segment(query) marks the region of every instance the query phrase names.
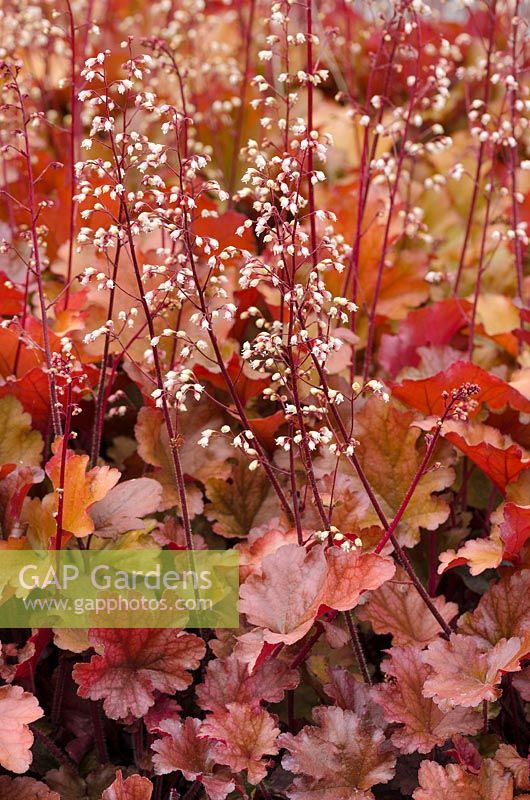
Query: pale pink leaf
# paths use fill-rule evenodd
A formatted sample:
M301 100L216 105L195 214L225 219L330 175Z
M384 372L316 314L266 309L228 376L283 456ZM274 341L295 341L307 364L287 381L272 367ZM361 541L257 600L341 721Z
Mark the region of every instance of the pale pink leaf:
M521 640L516 637L506 640L501 640L493 647L484 645L477 637L458 634L452 634L449 641L439 639L432 642L423 654L423 660L432 667L433 673L424 683L424 696L433 698L440 707L445 709L459 705L467 707L476 706L484 700L495 701L501 694L499 685L504 673L519 670L519 661L523 654Z
M6 769L16 773L24 773L29 767L32 761L32 755L30 749L33 743L34 737L28 725L43 716L43 712L36 698L31 693L25 692L20 686L11 685L0 687L0 764Z
M118 484L111 489L103 499L98 501L91 506L89 514L95 524L95 532L98 536L107 537L115 537L119 534L131 530L139 530L145 528L142 518L157 511L159 507L162 493L162 486L156 481L149 478L136 478Z

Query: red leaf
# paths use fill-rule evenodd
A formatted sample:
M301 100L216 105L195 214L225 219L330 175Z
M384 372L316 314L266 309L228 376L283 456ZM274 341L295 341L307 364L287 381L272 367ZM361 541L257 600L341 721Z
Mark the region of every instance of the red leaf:
M494 428L480 423L470 423L466 424L458 421L449 420L443 424L443 435L481 469L503 493L508 484L517 479L522 472L530 467L530 454L508 437L501 434Z
M420 363L420 358L417 352L418 347L446 345L450 343L454 335L467 324L472 305L468 301L456 297L438 302L432 305L409 312L405 320L400 323L397 335L383 334L379 351L378 359L381 364L393 378L403 367L416 366Z
M428 415L442 416L446 407L442 392L460 388L465 383L477 384L480 388L480 392L472 398L478 405L471 415L476 417L483 404L494 410L502 410L506 405L525 413L530 413L530 400L500 378L474 364L464 361L458 361L446 370L423 380L406 380L399 384L392 385L392 394L404 403Z
M530 537L530 507L526 506L519 506L511 502L504 505L504 518L499 528L500 537L504 545L504 549L503 558L510 560L519 555L525 544Z

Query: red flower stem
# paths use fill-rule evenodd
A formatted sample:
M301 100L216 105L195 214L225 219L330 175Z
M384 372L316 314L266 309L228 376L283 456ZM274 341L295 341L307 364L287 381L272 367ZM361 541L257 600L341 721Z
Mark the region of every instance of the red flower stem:
M102 765L109 763L108 751L106 745L104 727L100 701L89 701L91 718L95 742L99 760Z
M393 181L386 219L380 258L378 264L376 279L371 307L368 314L368 336L365 350L363 376L365 383L369 377L375 337L375 320L384 271L395 204L406 152L405 145L408 139L412 115L416 104L419 67L419 60L422 47L418 46L418 58L416 64L416 80L410 96L403 134L396 167L396 171Z
M306 0L306 21L307 25L306 48L306 71L308 76L307 91L307 128L308 150L307 154L308 160L308 197L311 241L311 252L313 268L318 264L317 251L316 219L315 212L314 187L312 181L314 166L312 133L313 129L313 105L314 107L313 65L312 0Z
M249 16L248 23L245 33L245 50L243 76L241 83L239 97L239 103L236 120L234 141L228 187L228 191L230 195L229 204L233 205L232 197L234 192L237 169L241 144L247 89L250 73L250 61L252 38L252 33L254 22L256 0L250 0Z
M61 720L61 712L67 673L68 669L68 663L63 653L61 653L59 657L59 661L56 673L56 682L52 701L51 716L51 721L53 725L58 725Z
M66 407L66 416L64 436L62 437L59 485L56 491L57 497L56 535L50 544L52 550L61 550L63 531L64 497L65 489L66 465L68 446L68 442L70 434L72 403L72 385L70 381L68 388Z
M380 553L383 549L388 541L394 533L406 510L410 502L420 480L424 474L435 448L439 438L441 430L441 422L440 420L433 435L422 460L396 513L394 517L386 529L385 533L379 542L375 549L374 553Z
M456 275L453 291L453 296L457 296L463 270L465 258L470 237L478 194L482 167L484 159L485 143L480 141L475 173L471 200L468 213L465 232ZM491 66L494 44L494 38L496 23L496 6L497 0L493 0L490 17L490 24L486 66L486 73L484 81L484 108L486 111L489 101L491 81Z
M61 436L62 428L59 411L60 406L58 396L54 368L52 362L52 355L42 275L42 264L40 256L37 228L38 211L37 207L33 177L30 142L28 132L28 118L26 113L24 100L15 74L13 78L13 85L19 100L22 117L22 129L24 141L24 147L23 156L25 160L28 180L28 205L30 213L30 228L36 279L41 317L43 336L43 341L49 389L52 423L54 436Z
M365 683L371 685L372 683L366 659L356 625L354 622L350 611L344 611L344 615L350 636L352 646L357 662Z
M474 291L473 305L469 325L468 348L468 358L471 363L473 360L473 356L475 329L478 304L480 293L482 277L486 266L484 262L485 256L486 242L489 228L491 204L493 193L493 183L494 177L492 168L490 175L490 187L487 193L487 198L484 222L481 239L480 251L476 284ZM492 156L492 160L495 161L495 150Z
M298 495L298 491L296 483L296 473L294 455L294 449L292 441L293 437L293 427L292 423L289 423L289 431L290 443L289 454L290 470L289 468L291 487L291 496L293 509L293 513L297 534L298 544L303 546L303 532L300 515L300 511Z
M438 611L416 574L408 558L393 532L388 536L395 550L396 558L406 572L427 607L447 636L451 634L451 629ZM355 470L368 496L373 507L385 530L389 530L390 524L385 515L354 452L351 456L345 455ZM330 404L330 409L345 444L349 443L350 439L344 424L335 406ZM316 357L312 354L312 358L320 378L321 384L327 398L328 396L328 383L323 368Z
M187 252L199 301L201 311L208 323L207 332L219 367L226 385L234 403L242 425L247 430L251 430L251 426L243 405L240 399L234 383L226 367L211 320L207 307L203 288L198 277L190 237L188 216L184 212L183 219ZM289 519L294 515L286 496L278 481L267 456L256 436L252 441L260 462L266 473L278 497L283 508Z
M428 534L428 552L429 564L428 587L428 592L430 597L434 597L436 594L438 584L437 563L438 558L437 551L437 536L436 531L433 531Z
M517 149L514 145L510 150L510 169L512 209L512 227L515 234L514 244L517 288L518 299L521 303L521 320L523 312L525 300L523 296L523 257L522 242L518 235L519 216L517 182L516 172L517 168ZM510 119L512 136L515 136L518 69L517 64L517 40L519 24L519 18L520 0L516 0L513 19L512 48L512 73L515 83L510 87L509 94Z
M73 254L75 234L75 219L76 203L74 199L76 178L75 173L76 151L76 143L79 113L76 92L77 85L76 66L77 57L76 42L76 32L70 0L66 0L68 12L71 49L71 61L70 94L71 116L69 168L70 166L70 193L69 238L66 284L64 301L66 309L68 304L72 274Z
M31 726L31 730L35 737L46 749L61 766L68 767L72 767L72 763L66 754L44 733L38 728L34 726Z
M305 661L314 645L319 639L324 631L323 627L318 621L316 624L316 631L306 642L297 655L290 664L290 669L295 669ZM339 612L333 612L333 614L328 617L328 621L334 618Z
M163 417L168 435L173 469L181 507L180 511L186 539L187 550L193 550L193 536L189 517L184 479L178 448L178 443L170 412L162 375L162 370L157 346L152 346L153 358L157 387L160 391ZM129 251L144 313L147 324L150 340L155 339L155 332L152 315L146 299L139 264L137 258L128 207L122 199L122 207L129 246Z
M342 293L346 296L350 278L352 282L352 300L356 302L361 239L362 235L362 224L369 194L370 184L370 165L375 155L379 139L379 134L375 133L369 151L368 147L370 140L368 126L364 130L359 189L355 236L352 251L346 272ZM392 47L385 72L385 82L383 87L381 105L376 118L376 126L381 123L386 106L385 102L390 83L391 69L397 48L398 36L393 36L392 41ZM373 78L377 73L375 66L378 62L383 46L385 37L381 36L379 45L369 77L367 91L367 99L364 110L368 111L368 102L371 98ZM355 315L352 315L352 329L355 333ZM401 23L401 19L397 29L399 34Z
M91 467L96 466L99 453L103 430L105 408L106 386L106 377L110 345L111 330L107 330L105 334L104 343L95 408L94 421L92 431L90 462ZM110 292L107 314L107 320L111 320L113 312L115 297L115 287L122 244L118 239L113 267L112 280L112 285Z

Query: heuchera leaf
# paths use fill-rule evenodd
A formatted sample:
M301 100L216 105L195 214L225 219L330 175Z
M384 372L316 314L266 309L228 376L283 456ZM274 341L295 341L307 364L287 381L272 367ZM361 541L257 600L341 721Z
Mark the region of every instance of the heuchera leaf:
M474 611L462 615L459 620L458 628L461 633L475 636L484 644L493 646L503 639L514 637L524 638L530 631L530 569L525 569L514 573L503 575L499 581L488 589L482 597Z
M450 394L452 389L459 389L464 383L477 384L481 391L473 397L477 404L471 415L476 416L484 404L492 410L500 410L508 406L524 413L530 413L530 400L503 380L477 365L466 361L457 361L446 370L423 380L405 380L400 384L391 386L393 395L406 404L427 415L442 416L445 409L445 402L443 394L446 390Z
M423 654L423 660L432 667L433 673L424 683L424 693L426 697L432 697L443 710L459 705L467 707L474 707L484 700L494 701L502 694L498 687L504 673L518 671L520 659L524 656L528 646L523 644L519 638L502 639L493 647L484 645L477 637L460 634L452 634L449 641L439 639L432 642Z
M383 662L382 669L390 680L372 690L375 698L382 708L388 722L399 723L400 727L392 734L392 742L402 752L408 754L416 752L429 753L433 747L442 745L455 733L475 734L482 725L481 715L468 708L457 707L444 711L436 705L432 699L424 697L422 693L424 683L432 672L429 667L422 659L421 648L411 647L393 647L389 652L389 658Z
M63 502L63 529L78 537L86 536L94 531L94 523L88 512L91 506L96 502L104 498L120 479L120 471L107 466L95 467L87 472L89 457L85 455L79 455L68 449L66 453L66 459ZM46 465L45 470L53 485L55 490L48 510L57 511L57 489L61 488L61 466L62 450L64 443L62 439L58 437L53 446L53 456Z
M264 709L251 705L239 703L231 703L222 711L207 717L201 728L201 736L207 736L217 741L219 745L216 750L216 756L221 764L226 764L234 772L246 771L249 783L258 784L267 774L267 762L262 759L266 756L278 753L277 739L280 731L276 725L275 718Z
M359 619L370 622L375 632L379 634L392 634L394 645L426 645L441 633L440 626L408 579L404 570L398 569L394 578L370 594L367 602L356 612ZM458 606L454 603L448 603L442 596L432 597L432 602L445 621L449 623L458 613Z
M393 749L380 729L364 726L362 720L354 712L335 707L319 707L312 711L316 726L306 726L295 736L283 733L278 742L289 752L282 758L282 766L297 776L287 793L290 800L373 800L374 796L370 790L373 786L392 780L396 760Z
M386 403L375 396L367 401L355 418L354 436L360 443L356 450L357 457L372 488L388 519L393 519L420 465L423 455L418 445L420 431L410 426L415 419L414 413L400 410L393 402ZM434 495L451 485L454 479L454 471L445 465L435 469L427 470L420 480L397 529L398 538L403 545L412 546L418 542L420 527L435 531L449 516L449 506L443 498ZM371 504L364 515L363 527L381 524Z
M346 610L355 607L363 591L377 588L394 574L395 568L390 558L353 551L346 552L336 547L327 549L322 545L316 545L308 551L302 546L292 544L283 546L263 560L262 573L251 575L242 586L240 592L240 610L247 615L248 621L265 629L264 635L266 642L291 644L302 638L311 627L322 605L339 610Z
M180 509L180 498L175 479L168 437L163 424L163 418L160 410L145 406L139 410L135 431L135 435L138 445L138 453L144 462L154 467L153 476L162 485L162 496L159 510L165 510L176 506ZM203 508L202 496L196 485L186 485L186 492L189 512L192 517L202 512Z
M104 498L91 506L89 514L93 521L97 535L104 537L114 537L123 532L140 529L144 526L141 518L157 511L159 506L162 490L161 486L157 481L147 478L137 478L117 484L107 494Z
M439 346L449 344L455 334L467 324L472 307L468 301L460 298L450 298L410 312L400 325L396 335L382 334L378 357L379 363L394 377L404 367L417 366L420 360L417 348L429 345Z
M205 508L205 514L208 519L214 522L213 531L226 538L243 538L247 536L251 528L259 524L260 520L259 516L270 490L270 483L265 473L260 470L251 472L248 467L248 460L240 459L232 468L229 482L223 479L214 477L207 480L205 485L206 495L209 501Z
M421 763L418 776L420 787L413 792L413 800L513 800L513 783L512 776L504 770L501 765L490 759L486 759L480 769L478 775L468 772L458 765L450 764L445 768L433 761L425 760Z
M61 800L60 795L54 791L50 790L45 784L30 777L20 777L13 779L5 775L0 777L0 797L10 800Z
M43 440L39 432L31 429L31 418L29 414L23 411L22 404L13 396L7 396L0 399L0 465L13 464L20 466L39 466L43 445Z
M160 724L161 732L167 734L152 744L154 768L157 774L162 775L177 771L181 772L187 780L199 780L203 785L210 800L224 800L235 787L235 783L226 769L219 768L217 758L217 744L208 739L200 736L202 721L188 716L183 722L175 720L167 720Z
M503 493L509 483L517 479L522 472L530 467L530 454L519 445L513 442L509 436L504 436L493 427L479 423L463 423L459 421L449 420L443 424L443 435L482 470L499 489Z
M328 669L329 683L324 684L323 688L327 695L334 700L336 705L340 708L352 711L365 722L380 728L386 727L381 707L373 700L370 687L356 679L354 675L342 667L332 667Z
M0 718L2 722L0 733L0 764L6 769L19 774L27 771L32 761L32 756L30 749L33 743L34 737L28 725L42 717L44 713L35 697L18 686L0 686Z
M155 691L171 693L184 689L191 683L192 677L189 671L197 668L205 653L205 643L196 635L171 629L92 629L89 636L91 645L98 649L103 648L103 654L94 655L88 663L76 663L73 672L73 677L79 685L79 696L102 701L105 712L112 719L126 718L129 714L135 717L142 717L153 704Z
M262 526L254 529L248 536L246 540L235 545L235 549L239 552L240 575L243 582L252 572L261 572L262 563L264 558L286 544L296 544L298 539L296 530L292 528L288 530L284 530L276 525L272 524L268 526Z
M150 780L137 774L130 776L124 780L121 771L117 771L115 780L102 794L101 800L151 800L153 788L152 784Z
M522 758L513 745L501 744L498 749L495 755L495 759L507 770L513 775L516 788L522 790L530 790L530 764L528 758Z
M294 689L299 684L299 674L277 658L263 661L251 674L248 665L241 663L233 653L227 659L216 659L209 662L204 682L196 688L197 702L202 709L217 712L223 711L227 705L234 702L258 706L262 700L275 703L280 702L286 690Z
M440 554L440 564L438 571L441 575L447 570L460 565L466 564L469 568L471 575L478 575L488 569L494 569L498 567L502 560L502 544L491 536L483 539L473 539L466 541L458 551L448 550Z
M503 545L503 558L507 560L512 560L517 557L530 537L530 506L520 506L510 502L505 504L503 511L503 520L500 525L499 530L499 535Z

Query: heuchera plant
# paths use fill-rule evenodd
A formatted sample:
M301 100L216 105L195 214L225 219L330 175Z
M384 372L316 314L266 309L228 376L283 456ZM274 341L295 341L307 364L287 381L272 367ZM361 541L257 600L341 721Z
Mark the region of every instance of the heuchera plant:
M176 800L240 798L306 800L505 800L530 798L530 267L527 226L530 221L530 10L524 0L277 0L4 0L0 13L0 549L237 549L241 558L239 630L0 630L0 800Z

